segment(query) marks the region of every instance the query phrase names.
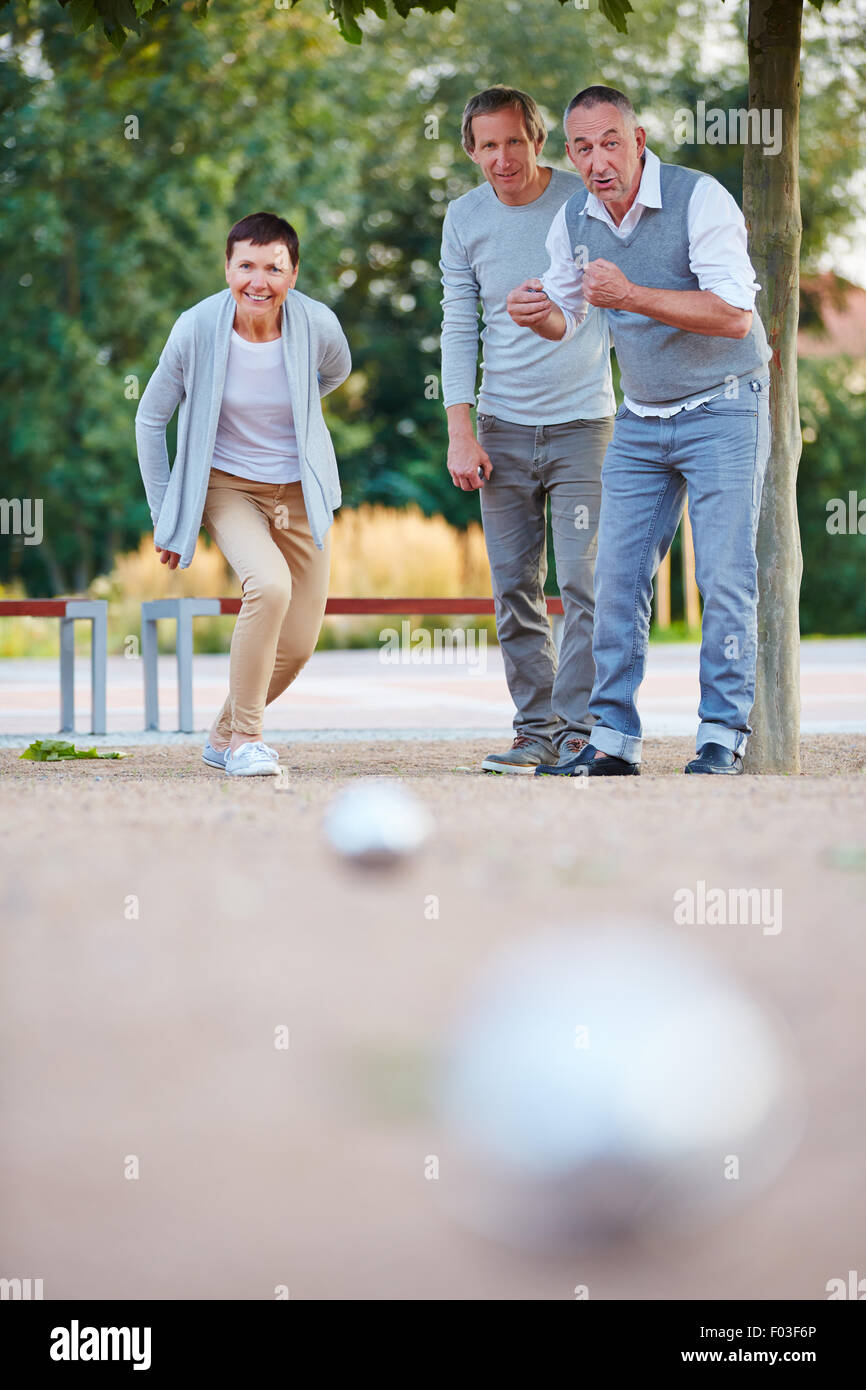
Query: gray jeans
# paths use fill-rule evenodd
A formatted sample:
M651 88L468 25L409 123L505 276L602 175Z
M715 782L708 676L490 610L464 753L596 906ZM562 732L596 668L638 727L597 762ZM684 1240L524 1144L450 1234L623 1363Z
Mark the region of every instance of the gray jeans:
M587 737L594 721L587 710L594 677L592 646L594 605L593 584L601 493L601 468L614 425L611 417L537 426L521 425L480 413L477 418L478 441L491 458L493 474L481 490L481 514L492 577L497 629L509 691L516 707L514 730L558 747L571 735ZM547 571L546 521L548 497L558 582L563 601L564 621L559 661L551 636L543 592Z

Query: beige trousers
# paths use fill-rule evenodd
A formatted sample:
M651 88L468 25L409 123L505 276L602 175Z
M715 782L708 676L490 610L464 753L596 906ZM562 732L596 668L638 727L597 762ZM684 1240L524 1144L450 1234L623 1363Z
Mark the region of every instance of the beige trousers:
M330 533L326 536L322 552L316 548L310 530L300 482L279 485L252 481L212 467L203 513L202 524L242 583L243 601L231 642L229 693L212 731L217 744L228 744L234 731L256 741L263 737L263 710L289 686L307 662L314 650L324 615L330 573Z

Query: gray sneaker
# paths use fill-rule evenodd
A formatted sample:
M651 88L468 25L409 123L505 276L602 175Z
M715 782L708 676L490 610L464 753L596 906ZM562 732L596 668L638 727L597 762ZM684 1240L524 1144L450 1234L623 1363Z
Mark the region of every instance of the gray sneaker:
M205 763L209 766L223 770L225 769L225 763L229 748L227 747L220 750L215 749L209 739L205 746L202 756Z
M487 772L532 775L539 764L556 764L558 755L549 745L524 735L520 734L515 737L511 749L504 753L488 755L482 764L482 770Z

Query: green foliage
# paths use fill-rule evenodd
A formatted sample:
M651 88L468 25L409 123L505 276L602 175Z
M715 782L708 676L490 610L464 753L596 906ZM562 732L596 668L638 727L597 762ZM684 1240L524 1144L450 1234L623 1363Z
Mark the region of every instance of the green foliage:
M800 409L804 440L797 489L804 568L801 595L801 631L835 636L866 632L866 515L862 517L863 533L856 529L837 534L828 529L834 499L840 499L850 511L849 494L854 493L854 516L859 502L866 501L866 459L862 450L866 433L866 370L863 363L833 359L800 361L799 369Z
M57 0L71 21L73 31L76 35L99 28L115 49L121 50L130 34L140 35L171 4L171 0ZM349 43L360 44L365 35L357 20L369 12L384 22L389 17L387 0L325 0L325 8L336 20L339 33ZM431 15L457 11L457 0L392 0L393 9L400 18L406 19L414 8ZM627 33L626 15L633 10L628 0L598 0L598 10L618 32ZM185 3L182 8L190 10L197 19L209 15L209 0L193 0L193 4ZM275 8L285 9L297 6L302 0L275 0ZM15 1L0 0L0 10ZM560 5L572 4L572 0L559 0Z
M244 0L222 0L204 23L190 23L190 10L166 5L119 56L92 28L77 37L56 0L8 8L11 44L0 52L0 233L3 390L0 399L3 494L44 499L45 539L38 547L4 536L0 551L0 582L19 579L31 594L80 592L151 527L134 446L135 382L143 390L175 318L187 306L224 287L224 235L237 218L263 206L290 218L302 240L299 289L329 303L341 317L353 351L354 375L326 403L347 504L414 502L460 526L478 518L478 500L453 488L445 468L446 429L439 389L439 239L445 206L480 180L459 143L461 110L471 92L501 80L533 92L549 123L544 161L565 168L560 112L577 89L599 79L627 89L647 118L651 145L660 155L711 171L740 199L742 150L733 146L676 146L672 113L700 98L723 107L746 105L744 41L704 80L705 6L675 7L662 0L644 0L632 20L633 38L625 43L601 14L543 0L478 0L392 23L368 15L361 45L346 45L320 4L258 9ZM862 94L853 81L844 95L834 77L862 54L862 36L827 25L815 65L806 67L802 128L806 265L851 215L844 183L863 153Z
M118 59L91 34L74 40L59 8L47 0L31 8L35 27L16 32L13 53L2 65L0 136L5 200L0 249L6 273L0 292L6 324L3 346L5 388L0 405L4 493L44 498L45 538L38 548L16 543L0 550L0 579L18 576L31 592L81 591L96 574L110 570L114 551L134 547L151 522L135 458L133 421L137 402L174 320L184 307L224 286L225 233L235 219L256 206L287 205L292 187L305 187L310 215L330 195L339 206L352 197L341 176L337 108L318 88L319 69L340 39L322 35L323 22L269 15L252 26L232 24L245 7L235 0L233 15L196 30L176 11L162 16L160 34ZM315 239L302 210L293 211L302 239L308 233L324 265L332 265L343 242L339 232L317 227ZM275 67L258 50L275 34L284 60Z
M356 21L368 11L385 21L388 17L387 0L326 0L326 6L337 20L341 36L349 42L355 44L361 44L364 32ZM453 12L456 8L457 0L391 0L398 15L405 19L412 9L421 9L430 14L435 14L447 9ZM301 0L292 0L293 5L298 4Z
M598 0L599 11L618 32L623 34L627 33L627 15L634 12L629 0ZM558 0L561 5L569 4L572 0Z
M31 593L82 592L95 575L109 571L114 552L134 547L151 524L135 458L133 420L138 400L175 319L185 307L224 287L224 235L236 219L257 207L274 208L293 220L301 238L301 289L332 304L347 327L356 373L328 405L348 503L415 501L461 525L478 515L478 505L454 489L445 469L445 422L439 394L439 238L444 205L479 181L459 144L460 117L468 92L505 77L534 91L550 117L549 159L563 162L558 117L568 97L604 64L613 80L627 80L630 60L603 19L536 0L476 0L471 9L409 19L396 30L377 23L361 47L347 49L326 17L307 9L252 11L245 0L228 0L201 26L170 6L118 57L91 31L76 38L55 0L33 0L25 19L16 14L9 48L0 55L0 157L5 198L0 240L5 390L0 398L4 493L44 500L45 538L39 547L16 539L0 548L0 582L18 578ZM645 41L663 85L665 43L676 18L653 0L660 20ZM592 35L592 45L573 45L574 32Z
M122 49L129 34L141 35L160 13L171 5L171 0L56 0L71 18L74 33L81 34L92 28L100 30L116 50ZM369 12L383 21L389 18L387 0L325 0L325 8L337 22L339 33L349 43L360 44L365 35L357 20ZM391 0L395 13L404 20L415 9L434 15L457 10L457 0ZM628 33L627 16L635 11L628 0L597 0L599 14L620 34ZM182 6L198 19L209 15L209 0L185 0ZM275 8L295 8L302 0L275 0ZM815 9L822 10L825 0L810 0ZM12 4L15 0L0 0L0 10ZM574 0L557 0L561 6L573 5ZM644 12L652 7L644 4Z
M35 740L19 755L19 759L32 760L42 762L52 762L71 759L118 759L128 755L118 751L110 752L99 752L95 747L85 750L78 750L73 743L61 740Z

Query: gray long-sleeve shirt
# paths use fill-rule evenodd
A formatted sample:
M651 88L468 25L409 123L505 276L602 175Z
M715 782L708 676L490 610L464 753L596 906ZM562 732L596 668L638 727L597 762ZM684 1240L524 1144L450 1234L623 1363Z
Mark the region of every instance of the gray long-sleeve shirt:
M224 288L183 312L174 325L134 416L139 465L154 526L154 540L157 547L179 554L181 570L191 564L196 548L206 497L220 413L236 306L231 290ZM336 316L329 307L295 290L289 290L282 307L281 342L299 452L302 492L313 539L319 550L342 497L334 448L323 417L320 399L346 379L351 369L350 350ZM165 428L179 406L177 450L173 467L169 467Z
M606 314L593 308L568 344L548 341L514 323L506 308L507 293L528 278L543 275L550 262L544 243L556 212L582 186L579 177L554 169L544 194L529 204L514 207L502 202L487 182L449 204L444 221L440 265L443 287L442 370L444 407L459 403L475 404L479 324L478 303L482 305L483 378L477 401L479 411L516 423L538 425L609 416L616 410L609 365L609 337Z

